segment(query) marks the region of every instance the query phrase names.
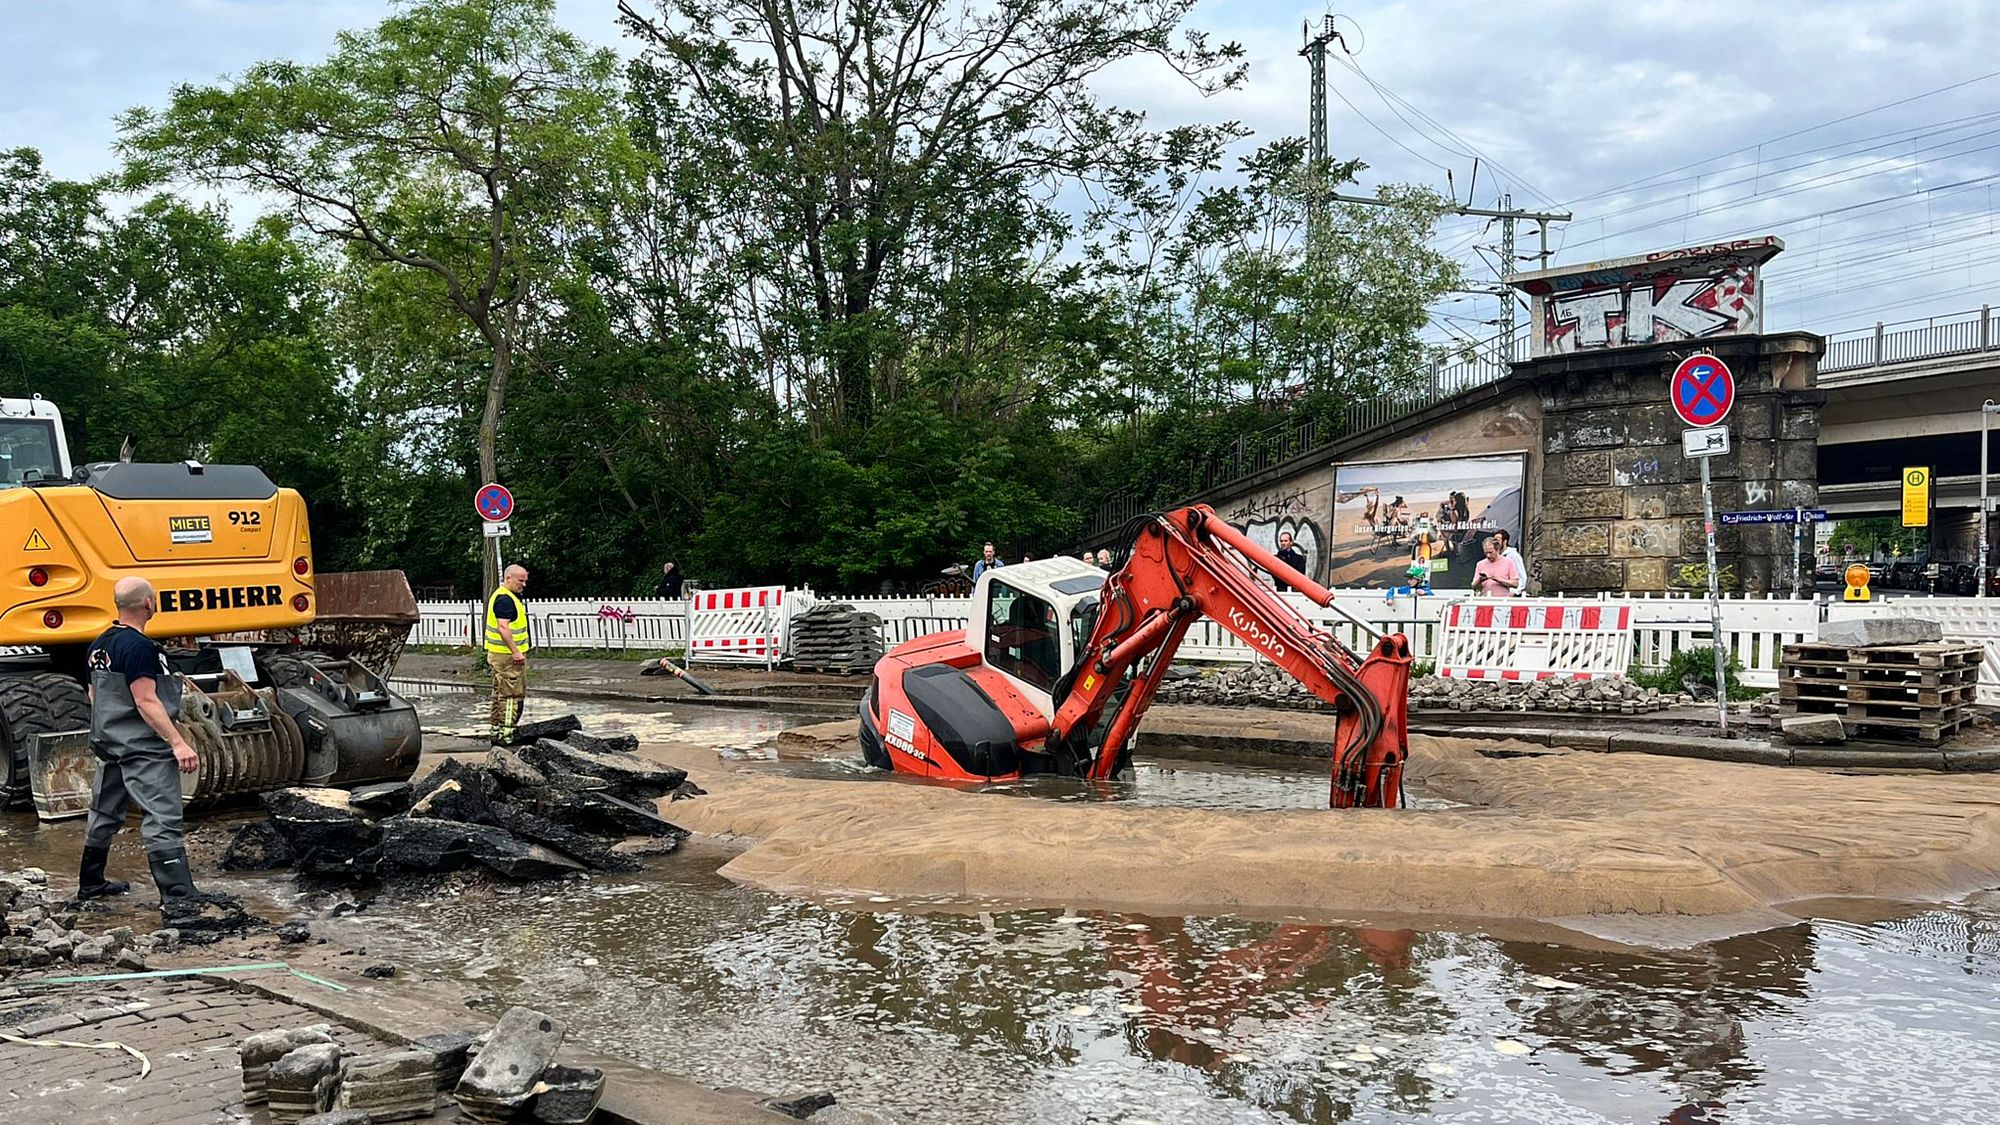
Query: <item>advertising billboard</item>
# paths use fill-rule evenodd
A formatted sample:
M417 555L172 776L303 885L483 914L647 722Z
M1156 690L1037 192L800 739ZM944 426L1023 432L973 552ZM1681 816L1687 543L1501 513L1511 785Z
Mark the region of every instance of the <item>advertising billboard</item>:
M1405 583L1418 536L1428 533L1433 556L1433 584L1439 587L1467 588L1486 539L1498 530L1506 530L1517 548L1521 543L1526 454L1516 454L1341 465L1337 468L1331 539L1325 584L1334 587L1394 587Z

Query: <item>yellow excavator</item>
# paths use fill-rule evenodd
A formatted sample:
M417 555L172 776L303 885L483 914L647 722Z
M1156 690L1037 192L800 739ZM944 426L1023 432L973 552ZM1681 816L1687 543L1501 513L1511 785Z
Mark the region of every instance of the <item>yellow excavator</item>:
M120 578L137 574L155 585L159 612L149 627L189 686L178 722L201 763L183 780L190 801L221 800L294 784L348 785L409 778L422 748L416 710L385 681L416 617L416 603L400 571L316 574L304 500L251 466L119 461L72 467L60 410L37 396L0 399L0 805L30 798L45 818L79 814L86 807L91 766L83 655L90 642L116 620L111 591Z

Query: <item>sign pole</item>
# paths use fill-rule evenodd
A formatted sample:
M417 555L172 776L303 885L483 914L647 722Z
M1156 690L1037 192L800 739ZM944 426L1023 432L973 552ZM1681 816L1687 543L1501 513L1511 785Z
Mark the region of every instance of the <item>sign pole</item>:
M1800 562L1800 543L1797 538L1801 527L1806 525L1806 509L1796 503L1792 508L1792 597L1798 597L1798 562Z
M1684 454L1700 460L1703 503L1708 595L1714 654L1718 724L1721 735L1728 736L1726 661L1718 591L1716 524L1709 458L1730 452L1729 431L1722 425L1734 403L1736 392L1735 378L1726 363L1711 353L1699 352L1680 361L1668 381L1668 398L1673 410L1690 429L1683 434Z
M1726 663L1718 592L1716 526L1712 497L1709 458L1703 456L1700 460L1702 490L1704 503L1708 598L1713 640L1719 732L1726 737L1728 733Z

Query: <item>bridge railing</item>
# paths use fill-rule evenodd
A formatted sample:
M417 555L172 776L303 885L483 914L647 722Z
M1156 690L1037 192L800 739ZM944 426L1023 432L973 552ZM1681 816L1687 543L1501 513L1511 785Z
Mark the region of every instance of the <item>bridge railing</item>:
M1872 327L1828 335L1827 350L1819 366L1822 373L1858 370L1897 363L1993 350L2000 342L1990 305L1975 310L1900 322L1879 322Z

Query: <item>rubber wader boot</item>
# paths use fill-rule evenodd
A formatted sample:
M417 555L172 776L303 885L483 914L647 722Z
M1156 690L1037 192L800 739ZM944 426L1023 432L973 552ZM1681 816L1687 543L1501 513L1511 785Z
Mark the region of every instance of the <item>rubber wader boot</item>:
M160 892L162 901L191 897L197 893L190 873L184 847L147 853L153 878Z
M79 873L79 887L77 898L81 900L123 894L129 892L129 883L108 880L105 875L109 857L109 848L85 846L83 850Z

